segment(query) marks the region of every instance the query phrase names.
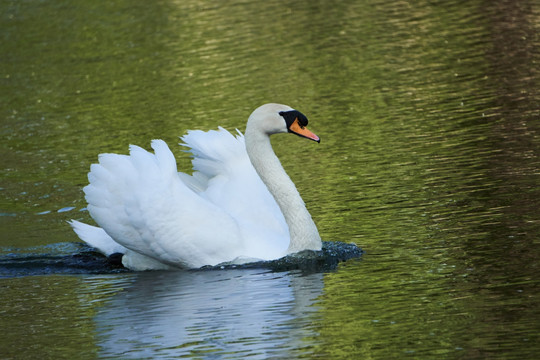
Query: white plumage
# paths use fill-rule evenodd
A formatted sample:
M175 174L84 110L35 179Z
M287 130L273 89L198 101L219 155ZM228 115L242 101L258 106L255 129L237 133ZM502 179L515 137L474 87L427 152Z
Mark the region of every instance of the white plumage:
M123 265L134 270L181 268L193 268L233 261L241 263L257 259L272 260L305 249L320 250L321 241L316 228L294 185L285 172L271 148L269 134L281 132L291 132L318 141L317 137L301 125L291 130L286 119L299 113L287 106L275 104L268 104L257 108L249 118L245 139L242 134L233 135L223 128L216 131L190 131L181 139L192 154L193 174L178 173L174 156L163 140L153 140L151 144L154 154L132 144L129 155L100 154L98 164L93 164L88 176L90 184L84 188L90 214L100 228L73 221L69 222L81 239L108 255L115 252L123 253Z

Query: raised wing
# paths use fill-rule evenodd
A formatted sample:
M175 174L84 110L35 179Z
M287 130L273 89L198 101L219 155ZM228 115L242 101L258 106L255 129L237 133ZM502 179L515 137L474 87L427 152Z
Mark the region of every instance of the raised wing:
M227 211L201 196L182 181L178 174L175 160L167 145L161 140L155 140L151 142L155 153L150 153L137 146L130 146L130 155L100 154L99 163L91 166L91 170L88 176L90 184L84 188L89 212L102 229L118 243L136 252L172 265L188 267L197 267L209 264L215 264L240 256L244 247L244 241L237 222Z
M193 157L192 161L194 172L193 176L181 175L194 191L228 213L237 221L244 237L248 240L246 244L249 254L254 257L266 259L275 258L285 255L289 242L289 234L287 225L278 205L252 166L246 151L244 137L240 132L235 136L221 127L217 131L213 130L207 132L195 130L182 137L185 146L189 147Z

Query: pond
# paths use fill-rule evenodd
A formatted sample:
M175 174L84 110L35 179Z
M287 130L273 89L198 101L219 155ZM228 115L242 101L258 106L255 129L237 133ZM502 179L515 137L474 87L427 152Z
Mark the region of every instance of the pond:
M391 1L374 0L330 2L298 1L93 1L7 1L0 4L2 42L0 46L1 215L0 262L0 357L7 359L52 358L332 358L411 358L530 359L540 352L540 210L540 7L535 1ZM288 104L309 116L311 129L322 138L319 144L283 134L272 140L275 151L302 196L324 240L358 244L365 252L361 257L321 271L251 269L225 269L220 271L132 272L106 267L97 258L83 266L67 261L88 252L66 222L71 219L92 223L82 191L90 165L104 152L127 153L129 143L149 149L151 139L165 139L178 159L179 170L190 171L190 159L177 144L187 129L244 129L248 115L267 101Z

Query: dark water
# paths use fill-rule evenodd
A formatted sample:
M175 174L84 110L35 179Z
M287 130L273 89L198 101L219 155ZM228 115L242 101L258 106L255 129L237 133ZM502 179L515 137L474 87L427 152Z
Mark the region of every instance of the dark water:
M540 7L535 1L424 1L258 2L132 1L84 2L56 0L0 2L0 158L2 162L0 192L0 308L0 358L172 358L396 358L533 359L539 353L540 289L540 137ZM243 128L250 111L265 102L281 102L297 108L309 117L311 129L323 139L319 145L282 135L273 139L274 148L307 204L324 240L359 244L366 252L360 260L347 261L333 270L309 271L230 268L222 271L133 273L111 268L77 240L65 220L90 221L81 189L87 183L86 173L100 152L126 153L130 142L148 148L151 139L164 138L178 157L180 169L189 169L189 160L175 144L186 129Z

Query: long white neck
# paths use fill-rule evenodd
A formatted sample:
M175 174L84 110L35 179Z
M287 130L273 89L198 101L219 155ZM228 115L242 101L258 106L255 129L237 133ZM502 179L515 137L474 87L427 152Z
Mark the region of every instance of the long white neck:
M321 239L317 229L303 201L294 184L286 173L274 152L271 145L269 135L263 133L259 130L251 127L247 125L245 137L246 149L250 159L256 171L275 199L283 214L289 228L290 238L288 253L295 253L304 250L320 250L322 246Z

